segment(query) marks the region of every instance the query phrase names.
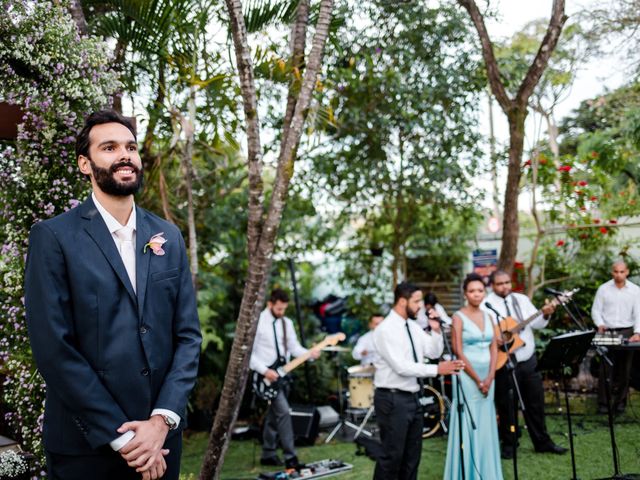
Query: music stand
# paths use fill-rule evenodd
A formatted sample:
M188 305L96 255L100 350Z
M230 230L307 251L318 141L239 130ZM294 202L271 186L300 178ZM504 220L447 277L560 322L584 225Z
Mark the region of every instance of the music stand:
M595 335L595 330L583 331L569 332L552 338L544 351L542 356L538 365L538 370L559 370L561 374L565 398L569 436L570 449L573 475L571 480L577 480L576 471L575 454L570 409L569 403L567 382L564 372L565 367L573 365L582 361L590 347L592 340Z

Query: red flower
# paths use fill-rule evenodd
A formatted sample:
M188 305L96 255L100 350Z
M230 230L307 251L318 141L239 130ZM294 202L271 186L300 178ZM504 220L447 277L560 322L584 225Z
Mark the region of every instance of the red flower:
M531 159L528 159L524 164L524 166L531 166L532 162Z
M558 247L561 247L565 245L565 241L563 240L558 240L556 243L557 248Z
M594 224L598 224L600 223L600 219L596 218L594 218L593 221Z
M607 234L608 230L606 227L600 227L600 231L603 235L606 234Z
M588 209L584 206L581 206L580 209L581 211L585 211Z
M615 219L610 219L609 222L611 224L617 224L617 220Z
M585 239L589 237L589 235L585 233L582 233L580 236L581 239Z
M584 195L584 191L580 190L576 190L575 193L578 195Z
M572 167L569 165L563 165L559 167L558 166L558 171L565 172L570 172L570 171Z
M547 164L547 159L545 158L540 158L539 161L540 164L545 165Z
M590 201L597 201L598 197L596 196L591 196L590 199Z
M592 151L591 153L591 157L594 158L594 159L599 157L599 153L595 151Z
M580 181L576 184L583 187L588 185L588 182L587 182L583 180Z

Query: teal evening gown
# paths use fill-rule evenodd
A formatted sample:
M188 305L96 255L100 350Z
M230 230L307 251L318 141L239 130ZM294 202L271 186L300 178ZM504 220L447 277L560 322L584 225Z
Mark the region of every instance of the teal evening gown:
M448 444L444 480L457 480L462 478L459 444L459 416L457 408L457 381L459 380L477 428L472 429L466 406L464 410L462 427L465 480L499 480L503 478L500 457L500 451L494 400L494 381L486 398L481 392L473 379L462 371L459 375L453 377L452 386L452 399L448 435ZM492 322L488 315L484 312L484 332L459 310L456 314L462 321L462 345L464 353L478 375L482 379L486 378L490 364L490 346L494 333Z

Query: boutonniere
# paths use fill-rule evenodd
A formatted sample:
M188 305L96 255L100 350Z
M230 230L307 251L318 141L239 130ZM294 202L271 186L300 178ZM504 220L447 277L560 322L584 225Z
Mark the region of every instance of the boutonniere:
M167 241L163 236L165 232L161 232L152 236L149 240L144 246L143 253L146 253L148 247L155 255L162 256L166 253L165 252L162 247Z

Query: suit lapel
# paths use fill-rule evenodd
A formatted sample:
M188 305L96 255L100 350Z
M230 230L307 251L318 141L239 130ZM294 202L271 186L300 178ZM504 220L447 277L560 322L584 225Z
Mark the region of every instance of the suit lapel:
M149 240L152 234L149 227L145 211L140 208L136 207L136 277L138 297L138 313L139 319L142 319L143 308L144 306L150 261L153 254L149 248L144 254L144 246Z
M137 300L127 273L112 236L105 223L94 204L90 196L82 205L82 217L90 221L84 228L94 241L105 257L126 289L135 304Z

